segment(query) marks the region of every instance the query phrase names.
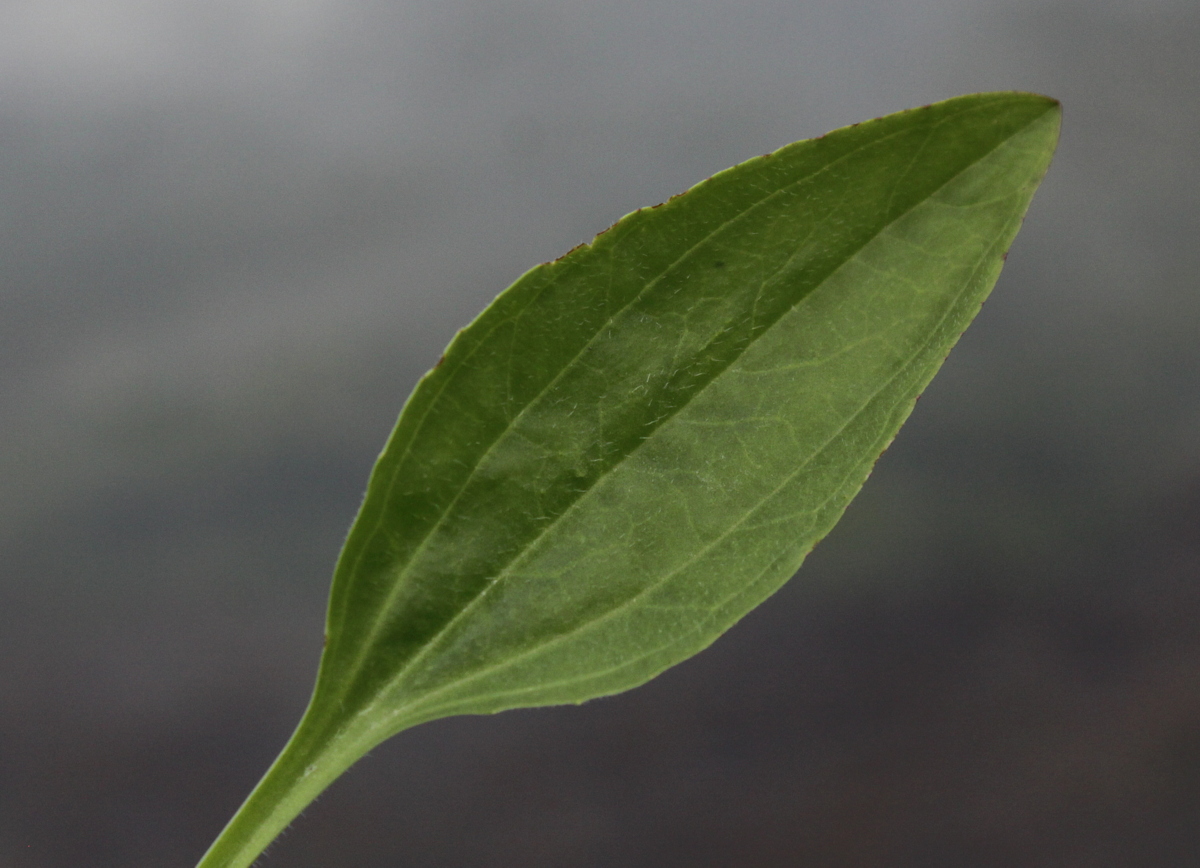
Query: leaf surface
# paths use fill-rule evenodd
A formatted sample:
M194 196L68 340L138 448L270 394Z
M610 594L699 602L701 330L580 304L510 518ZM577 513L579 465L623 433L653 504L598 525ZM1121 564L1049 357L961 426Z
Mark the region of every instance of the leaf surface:
M317 792L374 744L406 727L441 716L583 700L632 688L703 648L787 580L842 513L991 288L1058 139L1059 105L1043 96L1002 92L963 97L843 129L737 165L659 206L628 215L589 244L529 271L458 335L413 392L371 476L367 494L336 569L318 683L305 721L259 790L283 789L288 773L306 782L286 792ZM287 806L271 808L254 841L291 819Z

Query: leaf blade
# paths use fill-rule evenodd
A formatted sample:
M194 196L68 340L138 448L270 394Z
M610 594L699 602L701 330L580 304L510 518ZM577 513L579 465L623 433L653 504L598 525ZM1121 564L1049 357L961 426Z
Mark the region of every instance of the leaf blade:
M407 701L399 692L446 691L433 676L458 677L499 648L497 625L509 625L525 638L556 627L551 622L533 627L540 606L529 594L496 592L503 582L552 597L567 579L561 573L512 575L512 564L550 545L541 541L596 488L631 488L618 469L664 424L682 412L791 309L844 268L869 266L860 252L952 181L958 196L997 183L975 167L1036 119L1055 112L1052 100L1005 93L952 101L789 146L800 155L778 152L720 174L654 211L631 214L590 245L528 273L453 342L441 364L415 392L409 407L419 407L423 389L433 394L408 432L402 415L394 438L405 447L393 470L379 461L389 493L422 453L419 434L449 390L457 389L490 409L494 437L458 437L456 442L479 446L472 458L456 457L469 469L455 486L448 475L435 483L451 491L383 598L356 654L361 692L342 696L374 707L381 691L393 705ZM1048 155L1044 143L1024 186L1004 208L1010 225L992 228L1006 247L1028 202L1028 180L1040 178ZM579 530L581 544L551 536L558 557L588 549L604 538L632 540L628 527ZM594 574L585 585L591 597L573 596L567 608L585 612L613 593L613 579ZM526 351L580 310L575 329L519 362L515 347ZM541 698L526 684L521 702L580 701L591 694L548 693ZM761 254L769 239L748 255L740 238L775 233L775 259ZM459 676L448 675L445 659L428 665L456 634ZM801 535L810 545L828 529L850 498L842 495L831 519ZM351 537L346 550L369 551L386 522L377 519L375 536ZM484 639L460 625L474 612L484 612ZM448 707L445 714L509 707L482 702ZM401 496L389 504L396 523L415 501ZM532 309L550 325L519 330ZM341 573L344 607L356 605L348 596L353 572ZM743 428L757 418L742 407L733 422ZM706 462L694 452L679 467L702 468ZM684 529L694 516L676 516L666 525ZM372 678L364 662L373 655L383 660ZM645 575L653 566L628 564L630 575ZM946 243L960 247L964 240L951 231ZM378 655L379 646L410 652ZM467 400L448 404L452 418ZM442 613L422 594L430 590ZM694 289L699 277L712 291ZM505 605L484 605L498 595ZM601 692L625 689L614 682ZM1000 250L990 250L998 269Z

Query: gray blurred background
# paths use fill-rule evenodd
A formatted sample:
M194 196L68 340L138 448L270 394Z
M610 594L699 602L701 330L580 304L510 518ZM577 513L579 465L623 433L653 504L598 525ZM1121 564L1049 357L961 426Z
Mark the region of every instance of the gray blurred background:
M706 652L633 693L580 706L433 722L383 745L314 804L262 864L292 868L623 866L1191 866L1200 863L1200 11L1194 0L692 0L497 0L195 0L6 0L0 7L0 867L9 868L191 867L285 741L304 706L319 653L328 576L371 466L408 391L459 326L529 266L562 253L636 207L657 202L729 164L841 125L972 90L1029 89L1059 97L1066 107L1062 146L993 296L840 526L785 589Z

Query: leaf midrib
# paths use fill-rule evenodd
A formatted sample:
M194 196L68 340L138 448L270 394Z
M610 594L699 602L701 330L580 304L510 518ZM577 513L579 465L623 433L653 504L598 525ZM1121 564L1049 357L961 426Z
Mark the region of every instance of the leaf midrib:
M615 462L606 474L599 477L509 559L508 563L410 657L376 692L393 691L409 672L434 649L455 624L468 614L507 576L514 565L533 548L540 539L576 508L578 503L603 479L636 453L672 418L700 395L763 336L816 292L830 279L859 255L864 248L906 215L927 202L971 168L989 157L1043 116L1039 115L962 167L922 198L881 225L803 296L759 332L688 399L657 420L655 428ZM908 131L898 130L852 149L815 171L774 190L716 228L685 251L625 304L611 315L589 340L530 401L526 403L480 457L451 501L402 569L351 669L350 681L356 676L362 663L385 623L387 614L410 570L469 485L477 470L528 409L536 404L599 337L611 323L675 268L715 235L794 186L821 175L865 148L875 146ZM955 118L956 114L938 120L927 128L926 137L917 150L923 150L937 128ZM796 257L795 252L774 272L772 278L785 269ZM858 410L845 424L856 418ZM824 443L815 455L828 446ZM378 524L371 536L378 532Z

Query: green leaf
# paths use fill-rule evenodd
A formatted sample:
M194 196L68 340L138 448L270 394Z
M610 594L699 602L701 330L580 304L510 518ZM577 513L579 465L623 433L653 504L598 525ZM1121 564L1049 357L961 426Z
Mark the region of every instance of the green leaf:
M335 571L327 624L327 642L310 708L282 755L200 865L244 867L317 793L374 745L405 728L442 716L576 701L629 689L704 648L793 574L816 542L831 529L988 293L1055 147L1060 120L1056 101L1030 94L998 93L964 97L849 127L745 162L656 207L629 214L595 240L525 274L452 341L441 362L417 384L371 477L366 497Z

